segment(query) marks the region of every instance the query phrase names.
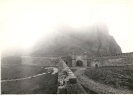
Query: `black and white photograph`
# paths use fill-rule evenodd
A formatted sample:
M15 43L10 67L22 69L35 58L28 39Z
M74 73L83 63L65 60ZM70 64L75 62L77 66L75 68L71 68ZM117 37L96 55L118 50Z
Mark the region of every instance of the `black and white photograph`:
M2 95L7 94L19 95L24 94L80 94L133 94L133 0L0 0L0 44L1 70L1 88L0 92Z

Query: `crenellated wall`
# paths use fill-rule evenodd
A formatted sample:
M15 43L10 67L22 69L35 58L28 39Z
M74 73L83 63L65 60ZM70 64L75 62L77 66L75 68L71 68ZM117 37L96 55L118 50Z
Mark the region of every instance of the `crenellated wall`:
M133 52L129 53L125 53L112 55L104 56L94 57L88 58L88 61L92 62L91 63L91 67L95 67L96 65L96 63L99 67L102 66L120 66L133 65Z
M77 66L76 64L77 60L81 60L83 63L83 67L95 67L97 63L98 66L122 66L129 65L133 65L133 52L129 52L131 53L124 53L112 55L108 55L94 56L87 56L87 54L81 55L80 56L78 55L72 54L72 56L68 56L64 57L66 56L62 57L62 58L64 61L69 63L68 65L69 67L73 67Z
M96 58L94 59L101 58L121 58L125 57L123 58L128 57L133 58L133 52L128 52L130 53L123 53L111 55L106 55L96 56L92 56Z

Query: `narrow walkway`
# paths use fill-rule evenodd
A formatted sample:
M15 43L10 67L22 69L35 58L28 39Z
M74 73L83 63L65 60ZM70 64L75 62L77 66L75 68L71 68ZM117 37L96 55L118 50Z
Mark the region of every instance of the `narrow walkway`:
M90 79L85 75L84 74L85 68L81 67L82 68L77 68L76 72L75 70L74 73L77 78L78 82L86 88L87 88L88 91L85 91L89 94L95 93L96 95L96 93L103 94L129 94L133 92L126 90L124 90L116 89L106 85L96 82Z

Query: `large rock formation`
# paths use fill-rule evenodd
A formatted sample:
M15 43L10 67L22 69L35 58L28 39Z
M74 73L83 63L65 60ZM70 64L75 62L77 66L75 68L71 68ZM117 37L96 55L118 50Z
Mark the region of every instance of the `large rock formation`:
M57 33L56 31L55 34L46 39L44 41L43 39L34 46L31 55L34 56L61 56L71 54L73 52L75 52L77 54L84 54L82 53L87 52L88 55L95 55L97 56L102 55L115 54L120 53L122 52L120 47L112 36L110 35L109 34L107 26L103 25L94 25L96 26L92 26L86 29L81 29L81 28L76 30L69 27L65 28L59 29Z

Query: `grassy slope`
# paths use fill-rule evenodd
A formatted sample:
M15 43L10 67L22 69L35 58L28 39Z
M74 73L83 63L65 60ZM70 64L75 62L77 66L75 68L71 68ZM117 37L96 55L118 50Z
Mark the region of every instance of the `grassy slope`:
M46 72L46 69L40 67L32 66L13 66L11 67L7 67L9 68L3 67L1 69L1 78L2 80L13 79L22 78L31 76L45 72Z
M52 74L47 74L45 75L44 75L34 78L27 80L18 81L10 82L5 82L1 83L2 90L1 88L1 90L3 94L56 94L57 90L57 74L51 75Z
M126 89L133 90L133 66L127 66L123 67L101 67L94 69L88 69L85 71L85 75L87 75L90 79L94 79L92 80L99 82L103 84L109 85L115 88L122 88Z

